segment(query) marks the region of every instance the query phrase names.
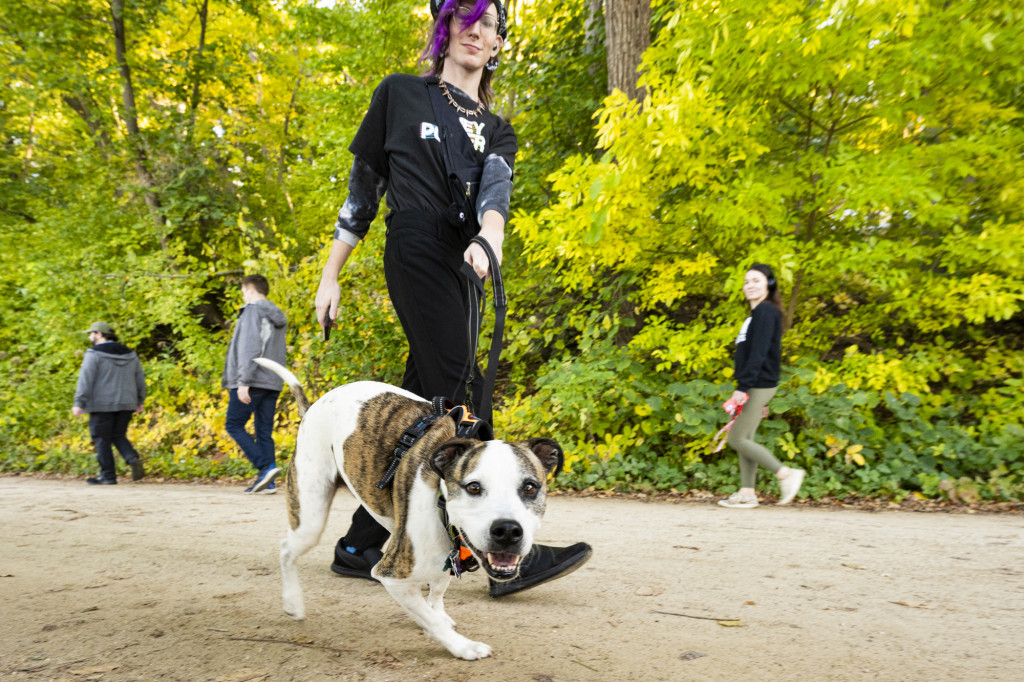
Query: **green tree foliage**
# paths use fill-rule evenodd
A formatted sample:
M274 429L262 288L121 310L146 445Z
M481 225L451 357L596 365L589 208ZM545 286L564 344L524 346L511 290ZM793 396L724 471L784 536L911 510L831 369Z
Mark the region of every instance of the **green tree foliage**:
M505 436L551 434L566 445L572 466L561 484L586 487L728 487L735 479L733 454L707 455L730 384L730 346L743 314L737 290L752 259L775 264L787 298L786 379L762 433L782 456L810 469L809 492L1009 497L1022 491L1021 430L1022 228L1021 10L1012 3L984 2L653 2L653 38L641 68L642 102L606 92L603 24L591 0L510 4L511 33L498 76L498 110L516 126L520 144L512 222L505 248L511 312L499 387L498 430ZM345 269L342 326L325 346L312 316L312 299L352 159L347 148L377 82L390 71L416 72L430 11L422 0L70 0L0 4L1 121L4 145L0 173L0 468L87 472L93 465L84 425L68 415L87 324L108 319L143 358L153 392L136 437L156 472L176 476L244 474L249 468L222 429L226 401L218 380L243 273L260 271L272 280L271 297L290 315L290 364L314 395L355 378L398 382L404 361L402 335L388 301L380 263L384 226L377 224ZM287 454L295 432L295 411L285 402L279 412L279 451Z
M1006 3L913 1L809 3L793 0L766 4L655 2L660 30L641 67L642 102L613 92L596 115L600 155L576 154L549 178L559 198L548 208L515 217L531 263L549 273L574 301L587 302L546 328L561 350L541 370L537 391L514 404L517 424L539 415L575 441L577 481L608 486L626 477L668 487L688 482L677 466L702 456L723 417L715 406L728 392L729 348L743 315L738 292L744 271L753 260L775 264L786 295L788 377L774 406L783 416L763 430L785 456L814 471L813 492L888 492L929 487L948 475L992 482L988 494L1005 495L1007 476L1020 491L1023 412L1013 399L1021 378L1022 234L1022 93L1017 75L1024 64L1018 26L1024 15ZM696 479L734 466L732 454L689 467Z

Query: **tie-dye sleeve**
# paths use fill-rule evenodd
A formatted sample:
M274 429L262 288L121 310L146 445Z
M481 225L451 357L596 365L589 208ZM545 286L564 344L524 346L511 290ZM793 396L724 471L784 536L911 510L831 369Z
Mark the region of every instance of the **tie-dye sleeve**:
M512 170L504 158L496 154L489 154L485 160L480 182L480 189L477 202L477 214L478 222L482 225L484 213L489 210L494 210L500 213L507 223L512 186Z
M349 194L338 215L334 233L334 239L342 241L354 247L367 233L378 212L380 201L387 189L387 179L380 176L367 164L361 160L359 156L354 156L348 186Z

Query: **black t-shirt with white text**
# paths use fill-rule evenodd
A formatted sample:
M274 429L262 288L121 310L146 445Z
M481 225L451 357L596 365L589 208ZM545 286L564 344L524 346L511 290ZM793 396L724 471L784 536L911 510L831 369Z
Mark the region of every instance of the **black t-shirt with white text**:
M387 180L386 204L391 212L427 212L439 217L445 216L451 200L439 127L429 97L428 88L438 88L436 77L423 78L404 74L392 74L383 79L374 92L369 108L349 149L376 173ZM441 110L444 121L439 123L449 130L449 134L465 134L472 144L468 152L482 168L487 155L499 154L512 169L518 147L515 133L511 125L488 110L477 117L467 117L446 102ZM477 104L449 86L455 100L466 109L474 110Z

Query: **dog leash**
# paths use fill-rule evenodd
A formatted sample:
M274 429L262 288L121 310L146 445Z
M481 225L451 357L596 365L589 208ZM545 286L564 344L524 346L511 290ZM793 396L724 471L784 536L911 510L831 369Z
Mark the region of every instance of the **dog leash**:
M487 368L481 392L481 404L477 407L481 415L490 420L492 411L493 395L500 356L507 310L507 300L498 258L487 240L477 234L469 241L481 246L489 260L495 313L494 330L489 351ZM486 288L484 283L469 264L463 264L461 270L468 280L470 287L470 300L467 315L468 328L470 336L470 351L467 361L467 397L472 395L471 387L480 331L486 308Z
M743 410L743 404L738 404L731 398L723 404L723 409L728 413L732 415L731 420L719 430L713 439L711 445L713 453L718 453L724 448L727 441L726 437Z

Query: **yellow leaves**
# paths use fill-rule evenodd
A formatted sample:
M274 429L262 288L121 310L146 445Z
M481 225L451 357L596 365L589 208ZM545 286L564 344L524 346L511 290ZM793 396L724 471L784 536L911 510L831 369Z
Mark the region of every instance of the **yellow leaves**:
M842 452L847 465L855 463L859 466L866 466L866 460L863 454L864 445L858 444L849 444L849 441L830 434L825 437L824 442L827 448L826 456L830 458L835 456Z
M811 36L805 39L801 52L802 56L806 57L815 54L821 50L821 37L819 32L815 31Z
M846 448L846 453L847 464L849 464L851 460L861 466L863 466L867 463L861 451L863 450L863 446L859 444L855 444Z

